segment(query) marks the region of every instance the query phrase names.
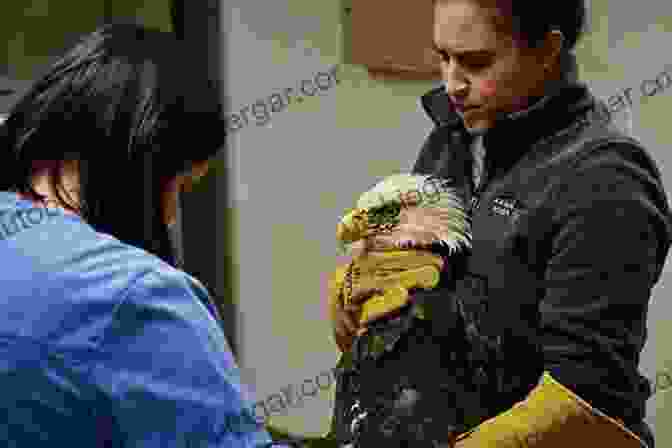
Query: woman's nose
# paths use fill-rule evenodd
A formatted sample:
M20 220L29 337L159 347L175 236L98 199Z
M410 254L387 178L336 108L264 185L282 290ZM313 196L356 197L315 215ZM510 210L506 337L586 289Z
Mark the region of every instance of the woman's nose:
M454 81L450 82L444 82L445 89L450 98L455 100L456 99L462 101L468 96L469 92L469 86L466 82L462 81Z
M452 64L444 64L442 75L445 89L449 96L453 98L464 98L468 93L468 86L469 84L467 80L460 72L459 68Z

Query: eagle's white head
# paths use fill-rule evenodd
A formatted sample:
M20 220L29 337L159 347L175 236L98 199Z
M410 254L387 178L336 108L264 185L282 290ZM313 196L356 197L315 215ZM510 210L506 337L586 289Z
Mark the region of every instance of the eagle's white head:
M354 246L380 249L425 248L434 244L438 244L448 249L450 254L471 246L471 231L470 220L460 194L451 184L450 180L431 175L395 174L385 178L368 191L361 195L354 209L350 210L342 219L337 228L337 238L346 254L352 254Z

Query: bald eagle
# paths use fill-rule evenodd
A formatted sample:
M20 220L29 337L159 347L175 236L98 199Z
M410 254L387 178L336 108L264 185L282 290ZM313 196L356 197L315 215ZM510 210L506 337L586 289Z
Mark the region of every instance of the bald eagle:
M296 446L315 448L372 448L381 446L399 448L411 446L419 448L453 447L457 435L474 427L491 415L496 381L485 363L492 353L471 325L460 301L439 284L444 268L466 258L472 246L470 217L461 193L451 180L433 176L409 174L396 174L383 179L359 197L354 208L347 209L337 224L337 240L342 253L352 256L350 264L337 270L335 291L343 304L351 300L357 288L376 287L384 292L367 299L362 305L359 321L366 330L357 333L353 346L341 354L336 368L337 381L331 427L328 433L320 437L303 437L277 431L273 439L294 442ZM410 291L424 289L420 297Z
M383 294L374 296L363 304L360 323L366 324L401 308L410 302L409 290L414 288L431 289L439 283L447 258L471 249L471 233L470 220L459 191L453 187L450 180L431 175L395 174L385 178L360 196L354 209L349 209L337 225L337 238L342 254L353 255L353 260L348 268L344 284L344 303L349 303L355 290L366 287L378 287L384 290ZM366 332L365 326L359 333Z
M377 242L382 249L405 248L428 248L437 245L448 250L449 255L471 247L471 228L462 197L457 189L452 186L450 180L431 175L395 174L385 178L360 196L355 208L348 211L337 226L337 238L341 243L344 254L355 254L363 245L352 246L353 242L364 241L364 248L374 248Z

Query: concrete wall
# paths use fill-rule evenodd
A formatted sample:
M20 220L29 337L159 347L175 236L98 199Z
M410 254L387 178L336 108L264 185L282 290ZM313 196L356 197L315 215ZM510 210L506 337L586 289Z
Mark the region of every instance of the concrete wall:
M237 224L235 254L239 272L239 329L240 359L246 380L256 385L260 399L290 384L299 384L335 364L337 353L326 316L322 287L325 274L333 270L336 255L335 228L340 213L374 179L394 171L409 169L431 124L418 108L417 97L432 85L426 82L376 82L369 80L365 69L341 65L344 50L339 22L342 15L340 2L229 0L223 3L223 23L226 59L223 64L232 113L293 87L291 104L283 109L276 96L277 112L264 120L263 106L257 106L257 119L250 118L247 125L232 123L232 137L229 143L233 210ZM326 431L331 407L329 392L325 392L304 400L304 406L287 409L289 416L273 418L273 422L301 432L314 433ZM305 84L301 103L297 94L303 80L311 80L326 88L310 98L315 85ZM318 73L327 72L337 64L336 81ZM312 394L315 386L305 385L306 393Z

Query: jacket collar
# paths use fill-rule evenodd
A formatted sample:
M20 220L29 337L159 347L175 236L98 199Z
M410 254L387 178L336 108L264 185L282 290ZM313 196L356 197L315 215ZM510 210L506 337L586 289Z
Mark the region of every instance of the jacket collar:
M499 120L484 135L483 143L486 149L486 164L491 176L496 171L505 170L518 160L530 147L536 141L553 134L570 125L582 113L596 106L597 102L584 83L578 80L578 72L575 56L567 52L561 60L564 75L560 80L549 86L547 95L533 101L530 107L508 115ZM460 117L455 110L443 86L431 90L421 97L421 104L436 126L452 128L462 134L467 143L472 138L465 128ZM490 147L496 150L490 151Z

